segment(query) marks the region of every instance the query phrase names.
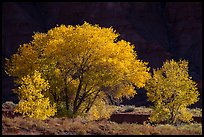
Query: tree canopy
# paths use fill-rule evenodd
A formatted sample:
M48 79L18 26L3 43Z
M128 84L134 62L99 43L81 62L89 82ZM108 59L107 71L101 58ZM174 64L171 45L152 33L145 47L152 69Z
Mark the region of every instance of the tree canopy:
M172 60L164 62L162 67L158 69L154 69L152 78L148 81L145 87L147 90L147 94L148 100L149 100L154 103L154 111L150 117L150 121L155 122L167 122L171 124L175 124L182 121L184 122L188 122L192 120L192 114L188 112L187 113L186 107L192 104L193 104L198 101L199 92L198 91L196 82L194 82L188 73L188 61L184 60L180 60L177 62L172 59Z
M98 25L92 25L84 21L84 24L75 26L69 25L61 25L51 29L46 33L40 33L38 32L33 35L33 40L29 43L24 44L19 47L17 53L13 54L11 58L6 60L6 73L15 78L15 82L19 86L22 77L29 75L29 76L33 75L36 70L41 74L42 78L48 81L50 88L43 93L45 97L49 98L51 102L55 102L57 104L58 110L65 109L71 113L72 115L85 113L89 111L93 104L96 102L97 98L103 96L103 100L108 100L108 98L112 100L126 98L131 98L136 94L135 87L140 88L144 87L147 80L150 78L149 69L146 62L139 60L135 51L134 50L134 45L124 40L119 40L117 39L119 35L112 27L108 28L102 27Z

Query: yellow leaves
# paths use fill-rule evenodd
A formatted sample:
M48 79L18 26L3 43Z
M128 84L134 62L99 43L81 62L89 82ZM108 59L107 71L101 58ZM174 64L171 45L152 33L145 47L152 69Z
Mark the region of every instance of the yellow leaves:
M94 120L105 119L109 119L114 110L112 106L108 105L102 98L98 98L94 104L91 108L86 117L86 119L90 120L90 121Z
M185 122L189 122L193 120L192 115L193 117L192 113L188 112L186 108L184 107L183 107L178 111L180 112L177 117L179 119Z
M59 77L61 73L61 70L57 68L55 70L55 75Z
M34 50L32 46L28 44L25 44L19 48L17 53L12 55L11 59L10 60L6 60L6 70L10 75L18 77L22 77L23 76L29 74L36 69L38 69L39 65L36 61L38 56L36 51Z
M123 84L117 86L118 90L116 92L115 98L118 99L126 98L129 99L133 97L134 97L134 96L136 93L136 91L135 91L133 86L131 85L126 84L122 85Z
M57 107L56 106L54 103L53 106L51 106L48 98L42 98L34 101L32 100L26 101L28 100L21 100L18 104L15 110L15 112L22 113L23 115L23 117L29 117L33 118L40 119L44 120L51 116L52 116L56 113L56 109L53 109Z
M41 73L37 72L39 71L34 71L34 75L32 76L27 75L27 76L21 78L21 81L19 81L19 84L21 84L21 86L17 88L21 91L18 92L29 92L27 91L33 92L34 89L36 93L37 92L41 92L43 90L47 90L49 89L49 85L48 81L45 81L45 80L41 78Z
M190 114L188 114L185 110L186 107L198 101L199 92L197 91L196 82L192 81L188 74L188 62L184 60L180 60L177 62L173 61L175 60L165 61L161 69L153 70L153 76L147 83L145 87L148 92L147 93L148 100L154 102L155 107L155 111L156 112L152 114L152 118L156 121L161 121L162 117L165 119L165 117L169 117L167 118L172 122L176 122L180 120L185 122L190 120ZM156 113L165 113L159 117L159 119L155 118L157 114ZM170 116L173 112L174 116ZM168 111L163 111L167 109L168 107Z
M66 94L71 98L69 102L73 102L79 85L79 80L83 75L82 87L93 88L90 92L96 93L96 91L100 90L104 87L110 87L112 88L116 85L121 85L119 89L111 90L107 92L112 92L119 98L125 97L129 98L134 96L136 93L132 84L133 84L139 88L143 87L150 76L149 72L149 68L147 68L147 63L137 59L137 56L134 47L131 43L124 40L117 41L119 34L112 27L106 28L84 22L83 24L74 26L70 25L58 25L54 28L50 29L47 33L40 33L38 32L33 35L33 40L29 43L19 47L18 52L11 57L11 59L7 59L6 72L10 75L16 77L16 82L20 83L21 80L22 85L18 90L22 95L29 96L29 100L33 100L31 96L45 90L46 92L41 95L45 95L51 99L57 98L64 101L65 97L64 89L67 88L68 90ZM85 91L81 90L79 95L82 95ZM41 73L43 78L49 81L47 81L41 78ZM86 98L82 101L86 101L89 98ZM72 107L72 103L68 104ZM39 96L44 97L39 94ZM78 102L78 100L74 102Z
M68 83L67 84L69 89L72 94L74 94L76 91L79 84L79 80L77 79L73 80L73 79Z
M36 70L32 76L30 76L28 75L22 78L20 82L18 82L22 85L15 91L19 94L20 98L20 101L17 106L15 110L16 112L21 113L22 113L24 117L30 117L44 120L45 119L51 116L55 115L56 111L56 107L54 102L52 107L50 104L50 103L49 99L44 97L45 96L41 93L43 89L45 92L49 87L49 83L43 79L41 78L41 74L37 71Z

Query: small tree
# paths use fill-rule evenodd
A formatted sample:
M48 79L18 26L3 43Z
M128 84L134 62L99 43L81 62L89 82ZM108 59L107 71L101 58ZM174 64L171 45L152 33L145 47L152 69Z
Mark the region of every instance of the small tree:
M187 113L186 107L192 104L193 104L198 101L199 92L197 90L196 83L192 80L188 73L188 62L184 60L179 60L177 63L173 60L168 61L168 60L163 64L162 68L155 70L153 70L153 76L147 83L145 87L147 91L147 95L148 99L149 100L154 103L154 107L153 108L154 110L150 117L150 121L155 122L167 122L171 124L175 124L179 122L179 121L188 122L192 120L192 114L188 112Z
M52 106L50 103L49 98L45 98L43 94L40 92L45 92L49 87L49 86L48 82L41 78L41 74L39 72L35 71L33 76L30 76L28 75L22 78L18 83L22 85L16 90L14 90L19 96L20 97L20 101L17 106L16 105L15 112L17 112L23 114L24 117L28 117L40 119L44 120L45 119L51 116L54 116L56 111L55 104L55 102Z
M131 98L136 94L135 90L135 86L138 88L144 87L146 81L150 78L149 69L146 67L147 63L137 59L137 55L134 50L134 46L128 42L123 40L117 40L118 34L111 28L105 28L90 24L85 22L82 26L78 25L74 26L70 25L66 26L64 25L58 26L50 30L46 33L35 33L31 42L19 47L18 52L11 57L11 59L6 59L6 73L15 78L16 82L24 76L32 74L36 70L40 72L45 80L48 80L50 87L44 94L47 97L53 102L57 103L58 109L59 110L65 109L71 113L71 115L80 114L84 112L87 113L93 105L95 101L98 98L103 95L102 92L106 94L105 99L109 97L114 100L124 98L122 97Z
M87 120L96 120L105 119L109 119L112 114L114 111L115 110L112 105L109 105L109 104L106 99L105 101L102 94L94 103L90 109L88 113L85 114Z

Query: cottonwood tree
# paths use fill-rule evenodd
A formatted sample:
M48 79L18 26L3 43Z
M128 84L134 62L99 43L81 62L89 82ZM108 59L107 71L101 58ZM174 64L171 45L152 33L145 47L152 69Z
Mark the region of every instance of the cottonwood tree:
M184 60L180 60L177 62L172 59L173 60L168 60L164 63L162 67L158 69L154 69L152 78L148 81L145 87L147 91L147 95L148 99L149 100L154 103L153 112L150 117L150 121L155 122L166 122L172 124L177 124L180 122L188 122L192 120L192 114L190 113L186 110L187 106L193 104L199 100L198 98L199 94L198 90L197 89L197 85L188 74L188 61Z
M102 96L106 101L108 97L114 100L114 99L131 98L136 94L135 87L140 88L144 87L146 81L150 78L149 69L146 62L139 60L132 44L124 40L119 40L117 39L119 35L112 27L108 28L101 27L84 22L84 24L75 26L69 25L67 26L61 25L51 29L46 33L34 33L32 41L19 47L17 53L13 54L11 58L6 60L6 73L14 77L17 85L23 76L31 75L35 70L41 73L42 77L49 82L50 89L43 94L58 105L58 111L63 110L61 106L65 106L66 111L73 115L87 113L96 101L98 97Z

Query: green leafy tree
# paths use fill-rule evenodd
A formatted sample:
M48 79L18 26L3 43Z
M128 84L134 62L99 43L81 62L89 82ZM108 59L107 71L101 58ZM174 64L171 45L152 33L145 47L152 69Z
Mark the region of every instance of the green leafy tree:
M21 84L21 86L17 88L19 89L14 90L20 97L20 101L16 107L15 108L15 112L22 114L24 117L28 117L40 119L44 120L45 119L51 116L54 116L56 111L56 109L55 102L52 106L49 100L49 98L43 97L45 96L41 93L49 89L49 83L43 79L41 78L41 74L38 72L36 70L32 76L27 75L27 76L21 78L21 80L19 80L19 84Z
M58 111L65 112L72 115L87 113L93 105L97 106L96 103L97 98L103 96L104 100L108 100L108 98L112 100L120 100L123 98L131 98L136 94L135 87L139 88L144 87L146 81L150 78L149 69L146 62L139 60L135 51L134 50L134 45L132 45L128 42L124 40L117 40L118 33L110 27L110 28L99 27L98 25L92 25L86 22L82 26L78 25L74 26L70 25L67 26L63 25L51 29L46 33L35 33L31 42L22 46L20 46L17 53L12 55L11 59L6 59L6 73L14 77L17 84L19 79L24 76L33 74L31 73L36 70L42 74L42 78L49 82L50 88L43 94L57 104Z
M190 122L192 119L192 114L190 113L186 110L187 106L193 104L198 101L199 92L198 91L196 85L197 85L188 74L188 61L184 60L180 60L177 62L173 60L167 61L169 60L167 60L160 69L153 70L153 74L152 78L148 81L145 87L147 91L147 95L148 99L149 100L154 103L154 107L153 108L154 110L150 117L150 121L155 122L167 122L171 124L176 124L181 121L186 122Z

